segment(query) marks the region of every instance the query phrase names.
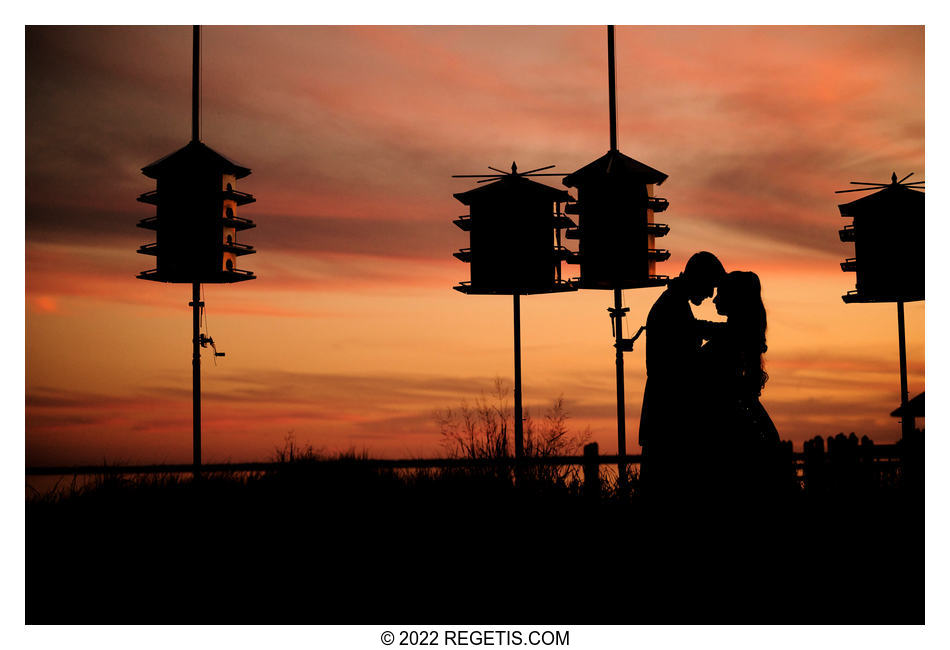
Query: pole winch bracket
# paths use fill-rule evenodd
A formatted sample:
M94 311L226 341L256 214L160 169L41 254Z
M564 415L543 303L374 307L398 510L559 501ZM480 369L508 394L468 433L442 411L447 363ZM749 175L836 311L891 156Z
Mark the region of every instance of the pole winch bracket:
M217 351L215 345L213 338L210 337L200 333L199 338L199 343L204 349L210 345L214 353L214 357L224 357L225 353Z
M612 335L616 336L617 328L616 330L618 320L624 318L626 314L630 311L630 307L608 307L607 310L611 316Z

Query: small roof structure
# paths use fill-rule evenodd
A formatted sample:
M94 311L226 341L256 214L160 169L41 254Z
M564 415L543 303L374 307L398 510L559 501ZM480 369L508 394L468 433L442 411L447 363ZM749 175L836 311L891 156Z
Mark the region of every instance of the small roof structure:
M540 198L546 199L552 202L569 202L574 200L568 191L555 188L529 179L517 173L503 175L496 181L486 183L479 187L463 192L452 194L455 198L465 205L471 205L476 202L496 200L502 202L509 200L512 195L535 194Z
M879 191L862 197L854 201L838 205L842 217L855 217L870 213L877 214L885 214L912 209L923 214L925 199L925 192L897 183L892 183Z
M649 166L623 154L618 150L612 149L604 155L564 178L562 182L569 187L576 187L592 180L601 179L609 175L632 180L640 183L660 185L667 179L667 175Z
M150 178L156 179L166 174L170 171L177 171L190 168L215 168L223 174L232 174L237 178L242 178L250 174L251 170L232 161L199 141L192 141L178 150L165 156L142 168L142 173Z
M907 406L909 417L915 418L920 417L924 417L924 391L908 401ZM903 406L900 406L889 414L893 417L903 417L904 413Z

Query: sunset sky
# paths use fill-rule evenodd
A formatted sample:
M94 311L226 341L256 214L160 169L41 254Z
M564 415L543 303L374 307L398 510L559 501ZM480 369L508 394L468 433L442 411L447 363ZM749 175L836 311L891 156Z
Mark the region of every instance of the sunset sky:
M356 448L379 457L429 456L443 452L433 412L473 399L512 374L512 299L504 296L465 296L451 289L469 270L451 254L469 243L451 221L467 211L452 195L475 186L451 174L488 172L487 166L576 170L608 151L606 39L604 27L216 27L202 29L202 142L254 171L238 185L258 199L238 212L259 226L240 235L259 252L239 260L258 280L205 287L207 332L227 355L215 365L208 351L202 359L204 461L267 460L288 434L329 452ZM853 181L888 181L892 173L924 180L924 28L914 27L617 27L619 150L669 175L656 192L671 204L660 220L672 226L662 245L673 253L657 270L674 277L696 250L714 251L728 269L758 272L769 317L766 387L762 399L784 440L853 431L885 443L899 438L899 423L888 415L900 402L895 304L844 305L841 298L855 283L838 265L855 250L839 241L839 204L861 195L834 195ZM155 187L140 168L186 144L190 137L191 27L30 27L26 29L26 266L26 464L99 462L186 462L191 458L191 287L136 280L155 260L134 252L155 235L134 225L155 211L134 198ZM617 450L610 291L582 291L522 298L524 404L537 416L563 394L573 431L589 429L605 454ZM626 357L627 450L634 453L645 372L642 339ZM910 395L924 391L924 302L906 305ZM628 336L636 332L661 289L625 290ZM696 316L718 319L710 300Z

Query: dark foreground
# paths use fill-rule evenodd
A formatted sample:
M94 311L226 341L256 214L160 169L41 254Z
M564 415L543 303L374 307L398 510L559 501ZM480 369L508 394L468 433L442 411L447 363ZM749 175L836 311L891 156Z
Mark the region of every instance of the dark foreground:
M264 478L213 477L196 483L168 479L109 484L72 498L28 502L26 525L26 612L28 624L111 623L497 624L838 623L924 623L924 558L922 498L910 498L899 490L795 498L730 508L710 497L704 503L654 504L607 495L595 503L570 488L513 487L497 479L447 476L412 479L361 469L357 463L347 468L302 467Z

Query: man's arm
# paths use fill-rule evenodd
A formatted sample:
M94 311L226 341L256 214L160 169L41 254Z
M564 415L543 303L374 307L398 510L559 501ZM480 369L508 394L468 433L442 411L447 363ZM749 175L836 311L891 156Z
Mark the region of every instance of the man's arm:
M710 321L695 319L695 330L698 336L699 336L705 340L708 340L726 331L727 323L723 321Z

